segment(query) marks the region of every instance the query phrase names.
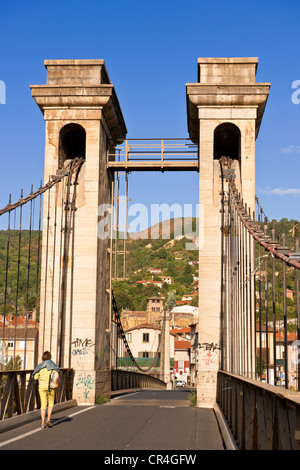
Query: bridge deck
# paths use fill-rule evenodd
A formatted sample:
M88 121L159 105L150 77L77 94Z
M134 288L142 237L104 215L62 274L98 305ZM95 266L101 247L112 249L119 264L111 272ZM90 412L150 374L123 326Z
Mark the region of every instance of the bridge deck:
M199 165L198 161L186 161L182 160L178 161L165 161L167 160L159 161L142 161L136 160L138 161L118 161L108 162L108 168L115 171L199 171Z
M199 171L198 145L194 144L188 139L176 139L134 139L126 140L123 145L116 148L113 153L108 154L107 167L114 171Z
M138 392L112 399L109 403L92 407L76 407L68 410L58 412L53 415L53 428L41 430L39 421L34 422L4 433L0 434L0 450L107 450L121 451L140 450L174 450L174 455L181 451L202 450L223 450L222 440L213 410L207 409L201 409L189 406L188 396L191 391L182 389L177 391L159 391L151 390Z

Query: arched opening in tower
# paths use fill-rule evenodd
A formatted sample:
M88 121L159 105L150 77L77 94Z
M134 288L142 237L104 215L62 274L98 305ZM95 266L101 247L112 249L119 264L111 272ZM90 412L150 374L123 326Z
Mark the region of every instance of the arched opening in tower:
M214 159L219 159L224 156L236 160L240 160L241 136L239 128L235 125L231 123L224 123L217 126L214 132Z
M85 158L86 150L86 133L84 128L78 124L74 123L65 125L60 131L59 136L59 168L63 167L65 161L76 158Z

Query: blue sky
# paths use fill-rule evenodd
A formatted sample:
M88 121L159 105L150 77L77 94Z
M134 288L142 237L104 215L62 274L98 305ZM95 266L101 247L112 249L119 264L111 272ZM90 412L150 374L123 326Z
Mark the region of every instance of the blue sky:
M197 57L259 57L257 82L271 82L270 95L256 145L256 192L265 211L270 219L283 217L300 219L300 104L292 104L292 83L300 78L298 1L246 1L156 0L148 1L136 0L36 1L2 0L0 4L1 38L0 61L0 79L6 85L6 104L0 104L0 207L6 206L9 192L14 200L18 199L22 187L25 194L29 193L32 184L37 188L43 175L44 141L44 119L31 96L29 84L44 84L46 80L45 59L104 59L112 82L116 89L128 131L128 138L187 137L185 83L197 82ZM196 204L198 200L198 173L132 173L129 178L129 195L133 203L167 203Z

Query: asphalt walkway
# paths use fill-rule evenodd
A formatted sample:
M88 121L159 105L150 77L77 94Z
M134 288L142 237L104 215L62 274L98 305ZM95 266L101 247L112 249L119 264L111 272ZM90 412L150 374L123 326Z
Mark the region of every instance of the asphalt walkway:
M41 430L39 421L35 421L17 428L0 434L0 450L93 450L114 451L115 454L105 454L112 459L111 455L117 455L115 451L126 451L127 456L133 451L147 450L152 451L173 451L177 452L199 450L224 450L223 444L214 411L210 409L201 409L190 406L188 398L190 391L182 389L173 391L142 391L120 396L113 399L108 403L89 407L75 407L68 410L56 412L53 416L53 428Z

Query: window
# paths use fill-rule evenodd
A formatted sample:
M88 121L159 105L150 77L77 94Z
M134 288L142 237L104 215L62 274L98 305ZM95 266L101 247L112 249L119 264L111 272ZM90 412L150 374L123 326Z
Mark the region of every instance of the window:
M143 342L149 342L149 333L143 333Z
M126 333L125 337L126 335L126 339L128 343L131 342L131 333Z
M149 352L146 352L146 351L141 354L143 354L143 358L148 358L149 356Z
M10 349L14 348L14 341L8 341L7 345L8 349Z
M60 130L59 137L59 167L63 169L64 162L67 160L76 158L76 157L85 159L86 145L86 133L83 127L75 123L71 123L66 125Z
M218 126L215 130L214 135L214 158L218 159L222 157L228 157L239 160L240 156L240 143L241 137L239 128L235 125L231 123L223 123Z

